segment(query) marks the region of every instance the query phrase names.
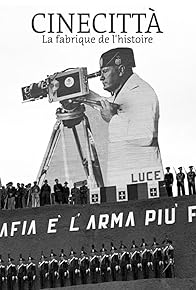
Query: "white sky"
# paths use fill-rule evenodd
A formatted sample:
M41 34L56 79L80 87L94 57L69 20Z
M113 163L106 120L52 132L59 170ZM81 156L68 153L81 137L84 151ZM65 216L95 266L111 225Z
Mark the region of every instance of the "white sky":
M23 1L17 1L17 6L13 0L8 2L4 5L0 4L1 72L0 130L1 134L0 149L0 175L3 185L9 181L18 182L32 182L36 177L47 146L55 119L55 113L58 103L48 103L48 99L22 104L21 87L45 79L47 75L71 67L87 66L89 73L97 71L98 67L100 54L109 49L119 46L129 46L134 49L136 64L135 71L154 88L158 96L160 105L159 142L164 166L178 167L183 166L188 169L189 164L196 166L195 148L196 142L195 126L196 122L195 107L196 103L195 96L195 89L196 45L195 34L196 22L194 1L157 1L75 1L33 1L28 5ZM39 13L89 13L93 16L98 13L119 13L148 12L148 8L154 8L159 24L164 34L153 34L154 39L153 44L96 44L86 45L46 44L42 43L42 36L34 33L31 27L31 20L34 14ZM89 81L91 89L97 91L103 95L108 93L103 91L101 83L98 79ZM126 36L139 36L130 31ZM86 34L82 36L90 36Z

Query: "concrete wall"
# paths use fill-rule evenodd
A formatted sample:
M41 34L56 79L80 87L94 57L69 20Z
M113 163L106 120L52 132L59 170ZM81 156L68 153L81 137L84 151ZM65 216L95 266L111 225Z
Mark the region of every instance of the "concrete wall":
M42 249L47 257L52 249L58 255L63 247L68 256L71 246L79 254L81 248L83 245L88 253L93 243L98 252L103 242L109 251L111 240L118 248L121 240L129 249L133 238L139 246L143 237L150 246L154 236L160 244L164 240L166 233L173 242L175 249L176 277L191 277L195 276L196 261L196 217L194 217L196 210L196 201L195 196L187 196L179 198L166 198L142 201L115 203L100 205L73 206L65 205L60 205L46 206L41 208L13 210L13 211L4 210L0 211L0 253L7 262L7 254L10 253L17 263L20 252L26 259L30 253L34 257L36 262L39 260ZM119 217L119 223L113 221L115 217Z

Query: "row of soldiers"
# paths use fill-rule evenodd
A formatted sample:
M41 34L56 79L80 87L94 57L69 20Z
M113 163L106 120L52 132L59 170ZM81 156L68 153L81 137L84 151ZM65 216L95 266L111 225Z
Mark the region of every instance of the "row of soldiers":
M89 256L85 251L83 246L80 253L80 257L77 257L75 251L71 249L68 259L66 256L62 248L58 261L55 254L51 249L49 262L43 251L37 268L31 256L29 255L27 265L24 259L20 254L19 262L17 266L13 263L13 259L9 257L7 266L4 265L2 258L0 258L0 289L3 289L3 285L7 282L7 290L14 290L14 285L18 284L18 290L24 290L26 281L28 285L28 289L33 289L38 272L40 283L40 288L42 289L47 287L48 283L50 288L55 288L58 283L62 287L67 285L69 280L69 285L75 285L80 278L82 284L86 284L90 278L90 283L97 283L100 279L103 283L111 280L116 281L117 277L121 276L121 280L126 281L128 278L128 271L132 272L133 279L135 280L139 278L141 272L144 279L148 279L151 271L156 279L164 275L166 278L170 278L174 276L174 248L172 245L172 241L166 238L161 246L157 242L155 237L152 245L150 248L143 239L140 247L137 246L133 240L130 251L128 251L126 246L121 241L119 252L112 242L110 252L108 254L103 243L99 255L93 244Z
M177 192L178 196L182 196L185 195L185 187L184 182L185 178L185 174L186 173L188 183L189 196L190 195L196 194L195 183L195 179L196 175L195 170L193 166L189 166L189 172L188 172L184 169L185 173L184 174L182 166L178 168L179 172L177 173L174 167L174 170L176 175L177 185ZM174 179L173 175L170 171L170 167L166 167L166 172L164 178L166 188L168 196L173 196L173 192L172 190Z

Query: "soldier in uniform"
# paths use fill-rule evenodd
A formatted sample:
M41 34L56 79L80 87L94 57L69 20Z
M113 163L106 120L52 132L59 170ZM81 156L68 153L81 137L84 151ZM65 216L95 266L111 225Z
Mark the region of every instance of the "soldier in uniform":
M55 201L56 203L61 204L62 204L63 200L63 187L61 183L60 184L58 179L55 179L55 183L53 189L54 189Z
M110 251L111 253L109 257L110 261L111 272L112 280L115 281L116 281L117 272L120 270L119 261L119 256L117 252L116 253L117 249L118 248L114 247L114 246L112 242L111 243L111 247Z
M55 258L56 256L55 252L54 254L52 249L50 255L50 260L48 265L49 269L49 280L50 288L55 288L56 286L56 281L58 278L58 262Z
M15 208L22 208L22 189L20 183L17 183L17 186L15 200Z
M68 204L69 200L70 190L68 186L66 185L69 183L65 181L64 183L63 190L63 198L62 203L64 204Z
M43 251L42 251L39 263L38 264L39 273L40 281L40 289L46 288L46 284L48 276L49 267L48 263L49 264L47 260L45 259L47 258L43 253Z
M37 181L34 181L34 184L31 188L32 205L32 207L39 207L40 205L40 189L37 183Z
M16 189L13 185L13 182L9 182L7 185L6 192L7 190L7 203L8 209L15 209L15 197L17 193Z
M90 257L90 271L91 283L97 283L98 281L98 276L100 269L100 263L99 258L96 253L97 253L97 252L93 244L92 247Z
M12 263L14 259L9 256L11 255L8 255L8 263L6 268L7 278L7 290L12 290L14 289L14 285L17 279L17 270L15 264Z
M31 256L31 254L28 258L28 264L26 266L27 277L28 285L28 289L31 290L33 289L35 280L36 278L36 266L34 262L33 264L33 260L34 260Z
M155 239L154 237L153 242L151 249L153 265L154 273L154 277L156 278L160 278L161 276L161 268L163 264L162 251L161 247L159 245L156 240L156 237Z
M177 184L178 197L179 196L181 196L181 191L183 196L184 194L185 196L185 192L184 183L185 175L182 171L182 167L177 168L179 169L179 173L176 174Z
M19 264L17 266L17 271L18 285L18 289L20 290L24 290L25 288L25 281L27 277L26 266L26 264L24 264L25 259L21 256L23 255L21 253L19 259Z
M87 200L88 192L89 191L87 186L85 185L85 181L84 181L82 186L80 188L80 198L81 204L87 204Z
M84 251L84 247L82 247L79 260L79 266L81 281L82 284L86 284L87 282L87 278L89 271L89 259L86 252Z
M66 254L65 256L64 251L62 248L61 251L59 258L60 256L60 260L58 265L58 269L60 282L60 286L63 287L65 286L65 281L68 276L68 260L66 258Z
M70 285L73 286L71 285L76 285L76 282L77 274L79 274L79 267L78 258L74 255L76 255L76 252L71 249L70 254L70 258L68 259L69 273Z
M164 178L166 189L168 196L169 197L173 196L172 188L174 179L173 176L174 175L170 172L168 171L170 171L170 167L166 167L167 172L165 173Z
M0 187L0 208L2 209L6 209L7 201L7 192L5 186L1 186L3 187Z
M106 254L106 250L107 251L104 246L104 244L102 244L102 249L100 250L101 254L100 261L100 270L101 278L102 282L108 282L108 272L111 271L110 264L109 255Z
M32 202L31 197L32 197L31 194L31 183L28 183L26 186L26 198L25 196L26 200L26 206L29 207Z
M2 258L0 254L0 289L3 289L3 286L6 279L6 270L3 259Z
M196 175L194 171L193 170L193 166L189 166L190 170L187 174L188 183L189 195L196 194L195 187L195 179Z
M40 205L43 206L49 204L51 204L51 189L50 185L49 185L47 180L45 180L44 183L41 188L40 193Z
M139 271L140 268L141 270L141 259L139 250L137 245L136 245L134 240L133 239L130 253L130 257L131 267L133 275L133 279L136 280L138 279Z
M80 204L80 191L78 187L77 189L76 183L74 183L74 187L71 189L71 193L72 199L74 204Z
M165 278L172 278L172 270L174 270L174 247L172 245L172 241L168 239L166 240L166 244L163 250L163 254L164 268L163 273L165 273Z
M128 270L130 267L130 259L129 254L126 249L128 248L121 242L120 249L121 253L120 251L119 258L119 266L120 264L121 275L122 281L127 281Z
M141 257L142 268L143 276L144 279L148 279L149 277L149 269L151 265L152 267L152 262L150 250L147 249L147 245L148 246L144 239L142 239L141 249L142 248L140 255Z
M21 183L20 194L21 194L22 202L22 208L25 208L26 206L26 202L27 198L26 194L27 196L27 191L25 187L24 183Z

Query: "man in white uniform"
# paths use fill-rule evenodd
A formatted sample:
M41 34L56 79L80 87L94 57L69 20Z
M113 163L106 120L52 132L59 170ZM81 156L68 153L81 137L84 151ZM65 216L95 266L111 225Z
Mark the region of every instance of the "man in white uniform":
M101 115L104 120L109 123L108 157L107 172L107 180L106 185L110 186L118 184L125 185L132 183L131 176L139 182L145 182L147 177L151 181L155 179L158 180L163 178L163 172L161 158L158 143L158 134L159 104L156 94L150 85L140 78L137 74L133 73L132 68L135 67L135 62L132 48L117 48L108 51L101 56L100 61L100 69L101 75L100 79L105 90L111 93L111 97L102 99L101 103L102 107L101 111Z

